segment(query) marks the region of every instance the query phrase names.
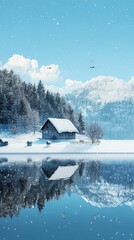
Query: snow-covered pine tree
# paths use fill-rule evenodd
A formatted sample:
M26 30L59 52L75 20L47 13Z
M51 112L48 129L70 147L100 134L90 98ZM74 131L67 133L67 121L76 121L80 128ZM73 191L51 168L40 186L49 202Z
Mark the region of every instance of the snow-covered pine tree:
M39 82L37 86L30 83L22 82L19 76L12 71L8 72L5 68L5 70L0 70L0 124L4 124L5 122L14 129L14 133L18 133L23 130L24 131L31 130L32 125L35 130L35 126L38 121L34 120L38 118L39 115L40 127L48 117L69 118L77 127L77 121L78 117L75 113L72 108L59 93L56 94L49 91L49 90L45 91L45 88L41 80Z
M78 129L80 134L84 134L85 130L85 124L83 118L82 113L79 113L78 120Z

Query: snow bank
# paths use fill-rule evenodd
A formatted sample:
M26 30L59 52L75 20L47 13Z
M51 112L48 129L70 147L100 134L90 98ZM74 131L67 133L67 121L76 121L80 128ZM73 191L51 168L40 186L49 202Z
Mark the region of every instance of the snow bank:
M97 144L91 144L91 142L86 140L88 139L86 138L81 140L80 137L75 141L68 140L64 141L58 140L60 141L52 141L50 146L49 147L46 145L46 141L45 139L41 139L41 133L39 133L35 135L29 134L16 136L14 137L10 136L6 138L2 138L2 136L0 136L4 141L8 141L8 146L0 147L0 154L44 154L51 154L49 153L56 154L66 154L64 153L73 154L134 154L134 140L101 140L101 142ZM32 146L27 146L27 141L32 141Z

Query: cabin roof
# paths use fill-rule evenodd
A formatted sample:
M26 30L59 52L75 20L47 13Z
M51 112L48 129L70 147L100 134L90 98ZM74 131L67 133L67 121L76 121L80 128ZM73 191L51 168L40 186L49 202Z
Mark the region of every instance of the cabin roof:
M78 133L78 130L77 129L69 119L52 118L51 118L48 118L41 129L42 131L43 129L44 128L47 121L50 121L53 126L54 126L58 133L68 132L72 133L73 132Z

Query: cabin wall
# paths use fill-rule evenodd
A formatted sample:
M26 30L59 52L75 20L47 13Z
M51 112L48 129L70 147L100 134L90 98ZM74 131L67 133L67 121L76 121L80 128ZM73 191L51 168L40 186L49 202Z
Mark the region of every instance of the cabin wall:
M42 131L42 138L45 139L57 139L58 137L58 132L57 131L51 123L52 122L47 121Z
M58 133L54 126L50 123L52 122L47 121L43 129L42 130L42 138L45 139L75 139L75 135L74 131L73 133L68 132Z
M75 139L75 133L65 132L63 133L61 133L59 139Z

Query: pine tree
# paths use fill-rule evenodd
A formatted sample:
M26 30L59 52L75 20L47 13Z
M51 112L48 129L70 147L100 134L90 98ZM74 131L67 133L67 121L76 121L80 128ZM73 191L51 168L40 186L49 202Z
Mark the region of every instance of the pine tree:
M80 112L78 119L78 129L80 134L84 134L85 130L85 125L82 114Z
M42 121L44 121L45 115L45 90L44 85L43 85L41 80L40 80L37 87L38 99L38 109L41 120Z
M32 129L35 135L36 130L38 129L39 119L39 115L37 111L35 110L32 111L31 125Z
M2 99L0 100L2 100L1 105L1 120L3 124L8 124L9 113L8 110L7 106L8 106L6 95L4 94Z

